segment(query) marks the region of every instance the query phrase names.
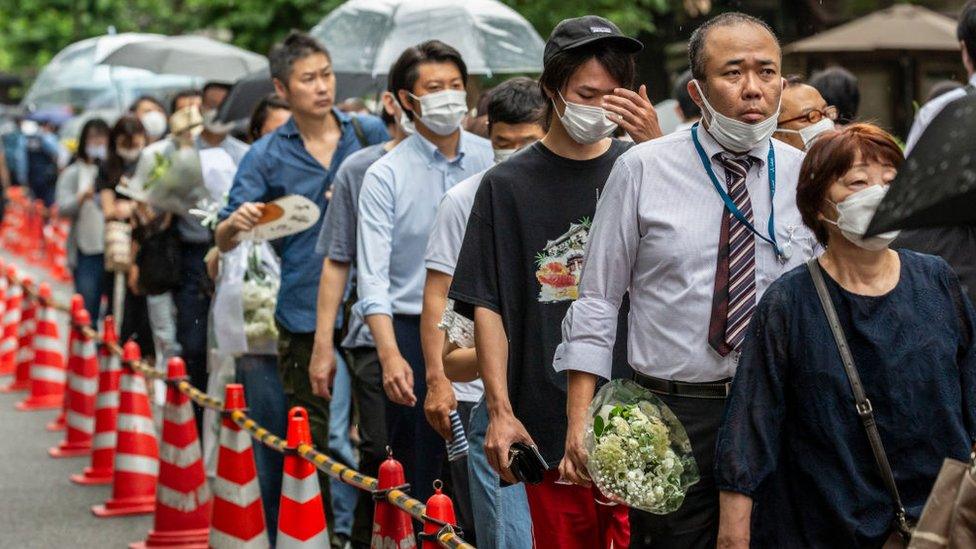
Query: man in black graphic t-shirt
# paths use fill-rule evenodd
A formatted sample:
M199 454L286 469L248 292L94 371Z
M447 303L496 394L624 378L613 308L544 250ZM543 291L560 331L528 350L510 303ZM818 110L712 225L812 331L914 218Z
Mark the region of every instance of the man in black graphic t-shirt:
M551 368L553 354L561 339L561 321L576 295L590 223L612 164L631 144L608 138L620 126L638 142L660 136L655 115L642 86L639 94L629 90L635 79L633 55L643 47L638 41L623 36L613 24L599 17L588 16L561 22L547 42L540 85L547 98L548 134L540 141L486 172L472 208L450 295L458 304L459 313L473 308L476 344L490 418L485 444L488 460L506 482L516 481L509 470L509 449L515 441L537 445L549 468L542 483L526 486L536 539L561 548L627 547L630 538L626 507L604 507L594 502L594 489L561 482L558 467L564 452L567 419L566 377ZM624 321L614 358L621 368L626 368Z

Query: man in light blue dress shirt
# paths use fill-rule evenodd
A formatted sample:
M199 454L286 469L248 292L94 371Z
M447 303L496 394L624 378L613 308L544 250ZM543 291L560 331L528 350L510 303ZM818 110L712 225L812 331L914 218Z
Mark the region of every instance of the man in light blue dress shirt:
M441 477L445 448L443 441L427 422L422 408L427 389L425 365L420 342L420 322L425 276L424 255L441 197L458 182L493 165L493 152L489 141L462 130L459 125L467 110L465 91L467 69L457 50L435 39L407 49L392 67L389 86L417 131L371 166L365 176L359 202L357 265L359 301L357 305L373 335L383 374L383 385L388 398L387 419L388 439L396 457L402 462L415 497L423 501L433 493L432 482Z

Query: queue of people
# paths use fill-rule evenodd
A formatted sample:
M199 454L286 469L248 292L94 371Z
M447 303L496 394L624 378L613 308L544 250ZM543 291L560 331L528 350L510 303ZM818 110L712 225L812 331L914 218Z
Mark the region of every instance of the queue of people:
M121 338L139 341L148 357L183 356L193 385L219 391L214 354L228 358L233 379L244 385L252 417L277 436L285 435L285 410L294 405L308 409L314 446L373 477L390 451L403 464L413 497L425 500L439 478L454 499L465 538L482 548L707 547L871 547L898 540L900 525L918 519L944 457L966 459L976 436L976 315L972 303L972 230L865 236L866 227L905 158L899 143L881 128L857 120L857 79L838 67L804 78L782 75L782 49L774 32L763 20L733 11L711 18L694 31L688 45L688 71L675 79L674 94L683 125L664 136L634 61L644 46L605 18L589 15L562 21L547 39L540 78L514 77L485 92L471 112L466 61L453 46L433 39L407 48L393 64L375 116L357 101L337 103L336 79L327 45L296 31L274 46L268 58L275 92L257 104L242 142L215 115L230 86L217 82L176 94L168 108L152 96L140 98L112 127L96 118L83 125L75 158L60 174L51 200L72 224L67 248L76 286L94 320L111 307L106 235L112 222L132 226L131 268L127 267ZM656 516L615 502L596 486L587 471L588 405L605 380L631 379L661 399L685 428L700 476L676 512ZM160 212L124 190L145 164L181 148L227 156L232 175L215 225L205 226L193 215ZM217 317L255 253L279 276L274 317L276 348L222 350ZM373 547L373 498L319 473L333 546ZM240 240L265 219L270 201L299 194L324 212L310 228L264 245ZM282 468L280 453L260 447L254 451L268 528L274 544ZM870 401L897 491L886 482L851 392L851 362ZM976 42L976 3L969 1L958 22L963 62L972 76ZM512 467L513 447L537 450L544 469L539 482L526 483ZM947 92L923 108L909 139L909 150L930 119L971 87ZM837 349L838 329L849 343L851 361ZM180 268L160 273L160 258L171 258Z

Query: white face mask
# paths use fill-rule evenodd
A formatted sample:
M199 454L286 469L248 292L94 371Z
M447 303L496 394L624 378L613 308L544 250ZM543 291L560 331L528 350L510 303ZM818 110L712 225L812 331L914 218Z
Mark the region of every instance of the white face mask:
M429 129L437 135L446 136L458 130L461 122L467 113L466 92L462 90L445 90L420 96L409 95L420 103L421 110L420 121Z
M89 145L85 147L85 153L87 157L91 160L96 161L104 161L107 157L107 145Z
M607 111L603 108L568 102L563 97L559 91L559 98L564 102L565 108L563 115L559 117L564 128L572 139L578 143L585 145L593 144L613 134L619 126L607 117ZM555 103L553 98L553 104L555 109Z
M750 150L770 138L776 129L780 108L778 104L776 110L772 115L760 122L750 124L726 116L716 111L707 100L697 80L693 80L694 84L698 90L707 114L708 126L707 131L722 147L730 151L742 153Z
M408 135L413 135L416 131L415 125L412 120L409 119L405 111L401 110L399 118L399 123L404 132Z
M120 158L127 163L131 163L136 161L140 157L141 149L132 148L134 149L118 148L117 152Z
M233 128L233 124L222 122L218 122L216 119L218 115L217 109L210 109L202 113L203 119L203 127L209 132L213 134L222 135L228 134Z
M140 117L140 121L144 127L149 137L154 140L161 138L166 133L167 125L167 120L164 114L156 110L152 110L145 113Z
M516 153L520 149L516 149L494 149L494 160L496 164L502 162L506 160Z
M844 237L856 245L867 250L876 251L884 249L899 235L900 231L896 230L869 237L865 237L864 235L879 205L888 191L888 185L872 185L867 188L854 193L841 202L836 204L828 200L837 210L838 216L836 222L825 218L825 221L838 227Z
M823 134L827 132L835 129L835 122L827 118L823 118L818 122L799 130L787 129L777 129L776 132L789 133L798 134L803 142L804 150L807 150L814 141Z

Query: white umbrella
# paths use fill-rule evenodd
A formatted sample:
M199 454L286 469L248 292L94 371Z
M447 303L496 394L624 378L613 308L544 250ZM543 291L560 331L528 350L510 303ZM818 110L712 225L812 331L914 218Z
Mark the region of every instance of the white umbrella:
M118 48L131 43L164 38L156 34L122 33L90 38L71 44L59 52L42 70L25 96L22 104L37 107L68 104L84 109L94 97L104 97L108 99L109 106L120 109L124 108L128 95L125 90L136 89L141 93L154 93L161 89L176 89L189 87L194 84L194 78L170 76L163 82L162 78L148 71L123 67L111 67L98 65L98 61Z
M349 0L334 10L312 29L311 33L325 44L330 53L335 71L341 73L368 75L374 78L388 73L389 68L406 48L431 39L439 39L460 51L471 74L541 73L544 42L529 22L511 8L494 0Z
M115 49L103 57L100 61L103 65L132 67L143 69L162 74L174 74L204 78L210 80L232 82L251 72L268 69L268 61L264 56L221 42L206 37L189 35L185 36L166 37L129 43Z

